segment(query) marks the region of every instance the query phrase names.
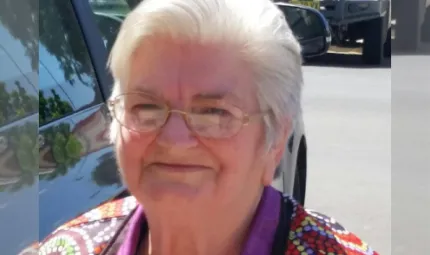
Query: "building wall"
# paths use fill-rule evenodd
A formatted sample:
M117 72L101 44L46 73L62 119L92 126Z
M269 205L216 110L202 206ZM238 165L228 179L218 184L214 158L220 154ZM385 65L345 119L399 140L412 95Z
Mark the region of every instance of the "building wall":
M420 39L418 43L418 50L422 52L426 52L430 53L430 0L423 0L423 6L420 10L420 22L419 20L420 26Z
M430 34L423 34L426 33L430 33L430 0L409 0L405 1L393 1L392 4L393 9L392 11L393 17L396 21L396 24L394 28L395 32L395 38L392 44L394 54L399 53L430 53L430 40L425 40Z
M418 43L419 35L420 37L419 29L421 17L420 12L420 7L425 0L413 0L401 1L392 1L392 19L396 20L396 24L394 28L395 32L395 38L392 43L393 52L396 53L413 52L417 52Z

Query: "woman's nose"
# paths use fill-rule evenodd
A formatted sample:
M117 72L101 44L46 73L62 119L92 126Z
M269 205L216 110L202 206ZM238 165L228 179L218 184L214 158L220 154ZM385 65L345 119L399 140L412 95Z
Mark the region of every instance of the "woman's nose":
M160 130L157 140L161 145L172 147L172 146L179 147L189 148L193 147L197 145L198 141L192 132L188 127L186 123L184 114L179 112L172 112L168 118L164 126Z

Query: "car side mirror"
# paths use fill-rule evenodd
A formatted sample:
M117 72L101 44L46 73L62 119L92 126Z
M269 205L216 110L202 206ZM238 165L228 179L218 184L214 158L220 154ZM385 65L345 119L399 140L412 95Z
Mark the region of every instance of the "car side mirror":
M329 24L323 15L317 10L313 8L305 6L286 3L276 3L278 7L282 10L291 29L302 47L302 55L304 58L308 58L322 55L328 52L331 42L331 34Z

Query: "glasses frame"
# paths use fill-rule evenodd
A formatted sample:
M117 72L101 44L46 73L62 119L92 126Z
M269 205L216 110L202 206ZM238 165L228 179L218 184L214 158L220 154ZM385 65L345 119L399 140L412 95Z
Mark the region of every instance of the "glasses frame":
M243 111L239 106L233 105L235 107L241 112L241 117L233 116L240 121L240 125L235 132L228 136L218 138L216 137L209 137L200 135L190 124L190 112L185 110L175 109L170 106L166 101L160 99L155 96L148 93L142 92L128 92L117 95L115 98L107 100L108 109L109 109L111 116L113 116L120 125L129 130L140 133L148 133L160 131L165 125L169 119L173 112L181 115L188 129L195 135L199 137L209 138L213 139L217 139L230 138L236 136L244 126L248 126L251 122L267 115L270 111L265 111L257 113L250 113ZM127 96L128 95L142 95L150 97L159 100L164 105L166 113L163 121L161 125L153 130L149 131L136 130L127 126L120 121L116 114L115 108L117 103L120 101L121 97Z

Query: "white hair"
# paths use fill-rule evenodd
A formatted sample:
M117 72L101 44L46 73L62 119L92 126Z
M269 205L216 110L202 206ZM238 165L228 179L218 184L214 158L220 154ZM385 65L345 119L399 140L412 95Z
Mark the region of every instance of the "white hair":
M269 109L271 113L264 120L266 134L266 143L268 147L272 146L277 140L288 120L292 126L300 110L301 89L303 82L301 64L301 48L291 31L281 10L270 0L144 0L127 16L121 28L111 52L109 63L111 71L115 81L111 97L115 97L122 92L123 85L128 83L129 68L131 56L145 39L156 36L168 36L173 39L201 43L216 43L239 46L244 59L251 66L258 95L257 96L261 109ZM111 126L111 141L115 142L119 129L119 124L114 120Z

